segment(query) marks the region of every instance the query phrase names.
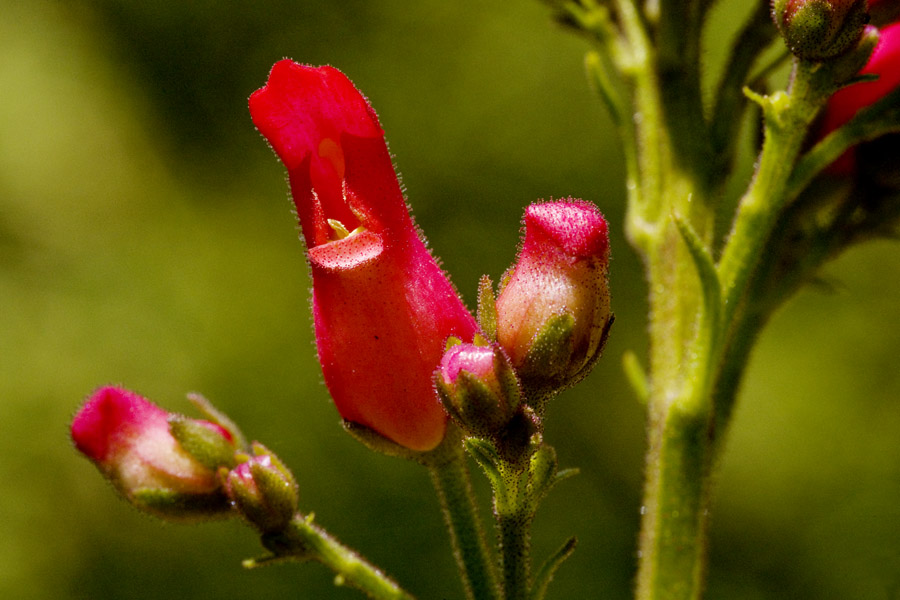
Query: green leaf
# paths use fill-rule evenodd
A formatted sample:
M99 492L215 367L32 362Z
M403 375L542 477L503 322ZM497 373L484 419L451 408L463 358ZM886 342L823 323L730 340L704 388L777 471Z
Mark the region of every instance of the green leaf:
M700 335L708 336L709 349L715 348L720 334L721 326L720 322L722 297L721 290L721 284L716 267L709 249L689 223L677 215L673 215L673 220L687 246L694 265L701 283L704 303L704 312Z
M573 536L566 541L559 549L546 560L538 571L535 577L530 596L530 600L541 600L545 597L548 586L556 572L561 565L574 551L577 544L577 538Z
M647 404L650 393L650 385L648 376L636 354L632 351L628 349L623 355L622 359L624 372L636 395L641 404Z

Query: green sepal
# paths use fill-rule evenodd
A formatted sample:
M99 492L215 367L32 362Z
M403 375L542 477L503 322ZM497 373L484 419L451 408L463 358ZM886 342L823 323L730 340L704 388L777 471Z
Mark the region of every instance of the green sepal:
M166 520L170 520L187 522L205 520L227 516L231 511L231 507L226 497L221 493L199 494L188 494L160 488L140 488L131 492L128 496L130 503L138 509L155 515Z
M240 449L244 449L248 447L246 439L238 426L224 413L220 411L206 398L198 393L188 393L187 398L202 415L208 420L218 425L227 431L232 436L235 446Z
M220 433L213 430L198 421L179 414L170 414L168 418L169 430L180 446L185 451L201 464L211 470L216 470L219 466L233 467L236 462L234 457L236 449L233 443L229 441Z
M517 405L517 398L498 398L495 392L479 378L468 371L463 370L457 375L456 386L456 392L463 401L464 406L460 410L463 425L474 433L488 435L502 427L511 417ZM510 401L516 402L511 411L509 405Z
M532 454L529 467L529 487L528 492L529 512L534 513L541 501L551 489L556 481L556 477L558 470L558 461L555 449L551 445L544 444Z
M345 431L368 448L382 454L412 460L416 460L421 453L402 446L370 428L347 420L343 420L342 424Z
M361 443L373 451L390 456L413 461L427 467L438 465L454 459L458 452L458 446L463 436L459 427L452 419L448 423L444 438L438 446L431 450L423 452L410 449L398 444L368 427L343 419L342 424L345 431Z
M496 341L498 319L496 305L496 297L493 290L493 285L489 276L484 275L479 279L478 294L477 319L484 335L489 341Z
M283 529L291 520L297 511L299 496L299 487L293 474L277 456L260 443L254 441L252 450L256 456L269 456L270 463L268 467L256 462L250 462L250 471L260 495L264 502L266 511L265 520L253 523L266 523L265 530L272 530Z
M445 345L445 352L451 348L458 345L462 344L463 342L461 339L455 336L451 336L446 339Z
M501 459L495 447L490 441L478 438L467 438L465 441L465 448L470 455L481 468L490 482L494 491L494 495L497 497L505 496L505 485L503 477L500 470Z
M548 318L536 335L531 347L525 357L523 368L529 372L547 374L547 378L556 379L564 373L574 350L574 332L575 320L573 315L569 313L561 313Z
M554 554L547 558L535 575L530 594L529 600L543 600L546 594L547 589L555 574L558 569L567 558L573 554L577 544L577 538L573 536L566 541Z

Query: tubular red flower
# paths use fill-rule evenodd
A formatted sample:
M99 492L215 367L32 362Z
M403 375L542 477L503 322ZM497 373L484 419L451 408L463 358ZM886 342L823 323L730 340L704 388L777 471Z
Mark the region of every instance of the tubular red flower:
M291 191L306 245L313 281L313 310L318 353L327 386L342 418L367 427L409 449L425 451L436 447L444 437L446 418L430 379L442 356L445 340L451 336L470 341L478 329L474 319L460 300L453 287L426 248L408 212L377 117L368 102L342 73L330 67L313 68L285 60L275 63L266 85L251 95L249 103L253 121L288 169Z
M877 102L900 86L900 23L895 23L881 29L879 41L866 66L860 71L860 75L878 75L878 80L855 83L836 92L829 100L823 116L819 137L823 137L850 121L859 111ZM854 165L854 155L852 151L845 154L829 168L829 172L838 175L846 175L853 171Z

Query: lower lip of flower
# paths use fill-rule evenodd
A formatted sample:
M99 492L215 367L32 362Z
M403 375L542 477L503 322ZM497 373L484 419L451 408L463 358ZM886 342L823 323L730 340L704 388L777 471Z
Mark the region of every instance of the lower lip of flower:
M378 257L384 250L383 238L378 234L364 229L352 232L345 237L309 248L308 252L309 260L313 266L329 271L346 270L360 266Z

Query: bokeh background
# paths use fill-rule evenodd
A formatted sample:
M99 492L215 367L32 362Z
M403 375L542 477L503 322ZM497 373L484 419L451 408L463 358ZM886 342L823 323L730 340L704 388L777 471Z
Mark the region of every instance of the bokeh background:
M66 428L81 399L101 383L123 383L173 410L190 411L185 392L201 391L296 470L304 508L349 545L359 549L423 599L461 597L438 508L425 473L417 466L371 453L342 432L317 368L308 313L308 278L281 166L251 125L245 101L279 58L339 66L366 93L379 113L416 217L471 307L480 274L498 277L514 258L522 209L532 200L573 195L599 203L613 226L612 286L617 323L604 359L585 383L554 401L547 433L564 466L579 466L582 474L555 489L537 516L534 545L537 560L577 532L580 548L559 572L549 597L628 599L634 572L644 440L643 411L623 380L620 357L628 349L646 352L644 282L639 263L621 235L624 203L622 157L606 115L586 85L581 66L585 44L554 25L538 1L237 1L0 0L0 597L22 600L192 598L356 598L355 591L333 587L332 575L319 565L289 565L244 572L239 560L262 553L252 531L233 521L184 527L164 524L131 510L71 447ZM900 257L896 244L875 243L847 254L823 273L834 291L805 290L777 315L755 353L721 470L711 539L710 598L900 598ZM720 68L724 44L746 10L740 0L723 1L715 12L706 57L712 73ZM752 156L738 176L747 181Z

